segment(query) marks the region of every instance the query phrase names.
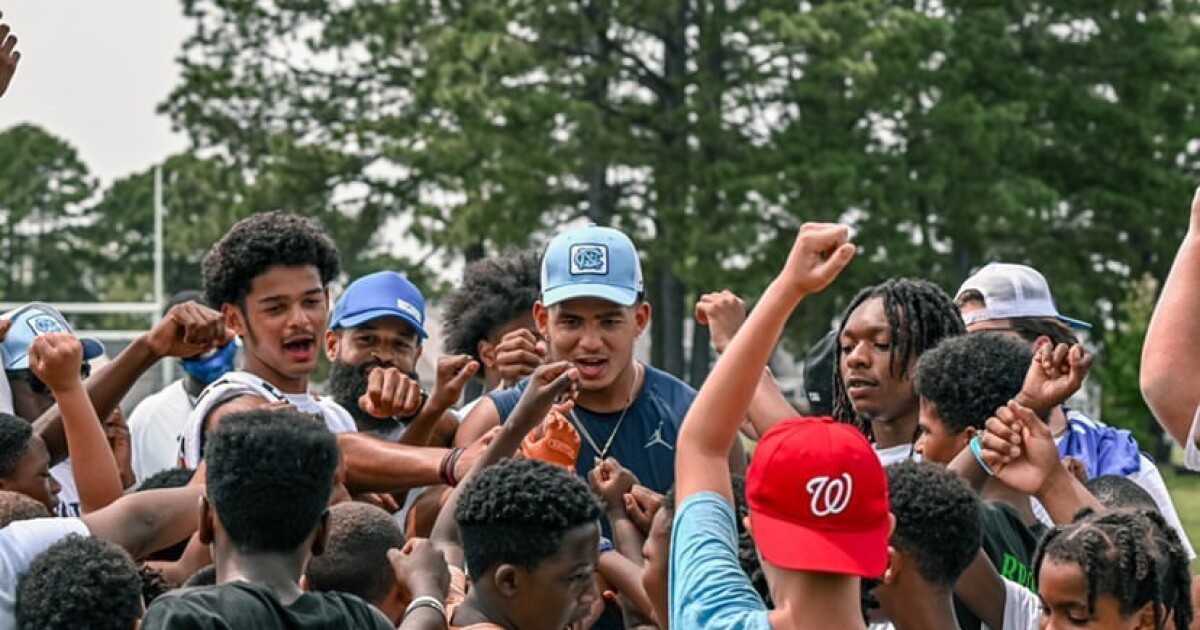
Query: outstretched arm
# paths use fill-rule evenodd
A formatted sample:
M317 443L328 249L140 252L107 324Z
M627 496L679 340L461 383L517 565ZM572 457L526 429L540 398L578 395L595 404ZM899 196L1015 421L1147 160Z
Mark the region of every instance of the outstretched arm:
M829 224L805 224L801 229L783 270L767 289L744 326L733 339L700 390L681 428L676 451L676 502L680 505L693 494L706 491L718 492L733 504L730 475L725 462L748 409L759 379L791 313L802 299L825 288L853 258L856 248L848 241L848 227Z
M73 475L78 489L82 512L88 513L104 507L121 497L123 489L119 470L104 429L99 421L80 376L82 364L82 344L72 333L46 333L35 339L29 349L29 365L34 374L50 388L60 408L66 441L73 460Z
M504 425L497 430L483 454L451 494L438 516L430 536L430 541L444 553L447 563L461 568L463 564L463 554L457 524L454 519L455 509L467 480L489 466L514 453L530 431L543 421L561 395L571 392L573 385L578 379L578 370L567 361L542 365L534 372L525 391Z
M138 337L111 362L87 380L87 392L97 417L108 417L142 374L163 357L186 357L198 355L212 348L222 346L233 338L233 332L227 331L222 314L191 301L174 307L148 332ZM51 455L51 464L59 462L67 457L67 447L60 408L55 404L33 423L35 433L43 438Z
M199 514L199 498L203 495L204 487L200 485L190 485L186 487L157 490L148 490L124 496L106 507L81 517L93 536L121 546L136 559L181 541L197 529Z
M1185 446L1192 422L1200 402L1200 357L1192 348L1200 338L1200 189L1196 190L1192 203L1189 226L1164 285L1148 329L1143 349L1140 376L1140 385L1145 400L1158 421L1178 443Z

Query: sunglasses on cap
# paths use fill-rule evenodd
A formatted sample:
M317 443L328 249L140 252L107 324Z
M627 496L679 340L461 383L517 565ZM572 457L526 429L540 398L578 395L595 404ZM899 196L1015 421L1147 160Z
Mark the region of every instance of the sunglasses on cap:
M29 369L20 369L16 370L6 371L5 373L10 382L23 381L27 383L35 394L45 396L52 396L50 388ZM90 377L91 371L91 367L89 363L85 362L81 364L80 377L85 380Z

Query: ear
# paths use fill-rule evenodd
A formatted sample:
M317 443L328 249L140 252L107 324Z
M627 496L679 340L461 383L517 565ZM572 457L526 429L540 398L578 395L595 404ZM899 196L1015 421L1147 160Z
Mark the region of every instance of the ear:
M1136 630L1158 630L1161 626L1155 625L1156 608L1160 613L1159 617L1165 621L1169 619L1170 611L1161 606L1157 602L1151 601L1145 604L1140 610L1135 612L1137 620Z
M329 534L328 525L330 514L327 508L322 514L318 522L311 549L313 557L322 555L325 551Z
M245 337L248 329L246 325L246 318L242 309L231 303L226 303L221 306L221 311L225 319L227 326L235 332L238 336Z
M533 310L534 321L540 335L544 338L549 339L549 321L550 315L548 307L544 306L540 300L534 303Z
M506 564L502 564L497 567L493 573L493 585L497 593L506 598L513 598L517 596L521 582L520 569L514 565Z
M905 562L904 555L889 544L887 551L888 555L888 565L882 577L883 583L889 585L894 584L900 574L904 570Z
M495 349L495 345L487 339L480 339L477 344L477 354L479 355L482 366L485 370L494 368L496 362Z
M955 440L956 452L961 452L962 448L967 448L971 440L977 435L978 431L975 427L969 426L956 436Z
M199 515L198 536L201 543L207 545L211 545L214 540L214 520L216 517L206 496L201 496L199 500L198 509Z
M307 593L312 591L309 583L306 574L301 574L299 582L299 586L302 591Z
M639 337L644 332L651 322L652 314L652 309L648 302L642 301L634 306L635 311L634 318L637 328Z
M332 330L326 330L325 347L325 351L327 358L331 363L336 361L339 353L341 337L339 332Z

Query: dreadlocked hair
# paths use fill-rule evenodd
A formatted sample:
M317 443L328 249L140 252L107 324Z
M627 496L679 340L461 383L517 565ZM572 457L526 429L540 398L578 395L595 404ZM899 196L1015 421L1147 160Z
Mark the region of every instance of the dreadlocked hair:
M1167 615L1172 615L1176 628L1188 628L1193 616L1190 594L1191 578L1187 556L1179 537L1159 513L1149 510L1118 510L1101 513L1083 510L1072 524L1053 529L1044 536L1034 556L1033 571L1036 576L1047 558L1055 562L1077 564L1086 578L1088 614L1094 613L1097 596L1109 596L1117 599L1122 617L1127 617L1152 602L1156 627L1162 627Z
M891 334L892 346L889 373L898 378L906 378L913 360L946 338L966 333L961 316L950 297L938 286L928 281L904 278L893 278L859 292L842 313L838 329L839 340L844 332L846 323L852 313L868 300L878 298L882 299ZM833 390L833 416L837 421L856 425L870 440L874 440L870 424L855 412L842 380L840 354L839 360L835 362Z

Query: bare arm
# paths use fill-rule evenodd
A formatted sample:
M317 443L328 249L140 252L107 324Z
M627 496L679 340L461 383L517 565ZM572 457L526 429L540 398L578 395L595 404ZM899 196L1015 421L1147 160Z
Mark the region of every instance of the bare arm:
M180 488L144 491L124 496L107 507L81 517L93 536L116 544L127 550L134 558L141 558L150 553L177 543L196 531L199 514L199 498L203 495L204 486L190 485Z
M640 564L633 562L622 553L613 551L604 553L600 555L597 571L606 581L620 593L623 599L623 606L626 602L633 607L632 611L645 620L653 619L653 607L645 590L642 583L642 568Z
M989 628L1003 628L1006 597L1003 579L984 552L980 550L973 561L955 584L954 592L971 611Z
M458 429L454 439L455 446L464 447L473 443L493 428L501 425L499 412L494 403L486 394L481 401L474 407L469 415L463 420Z
M848 241L848 228L823 224L804 224L783 271L770 285L744 326L733 339L700 390L681 428L676 454L676 501L680 506L691 495L706 491L719 492L732 506L733 500L727 458L749 406L761 374L791 312L806 295L819 291L829 284L854 255L855 249Z
M87 393L92 403L96 417L107 418L141 375L162 358L195 356L214 347L220 347L232 339L233 333L225 328L224 319L220 313L189 301L174 307L148 332L138 337L109 364L90 377L87 382ZM60 462L67 457L67 444L59 407L55 404L33 423L34 432L44 440L51 455L51 465Z
M1140 372L1140 385L1145 400L1158 421L1179 444L1184 445L1200 401L1200 356L1195 353L1193 347L1200 339L1200 188L1193 197L1189 227L1165 282L1146 335Z
M775 380L768 370L764 369L760 377L750 405L748 414L751 422L760 437L778 422L798 416L798 412L786 398L783 394Z
M72 333L49 333L35 338L29 349L29 362L31 370L50 387L61 411L65 440L73 460L73 475L78 489L82 512L89 513L109 505L122 495L123 487L119 470L103 427L96 414L80 376L82 361L82 345Z
M437 363L436 382L432 393L400 440L401 443L423 446L431 446L436 435L445 434L447 427L452 435L457 428L457 421L448 414L451 407L458 402L466 385L479 369L479 364L466 355L440 356Z
M362 434L352 433L341 433L336 436L346 464L346 487L353 494L368 492L389 492L416 487L438 485L443 483L439 473L441 463L448 450L443 448L421 447L392 443Z

